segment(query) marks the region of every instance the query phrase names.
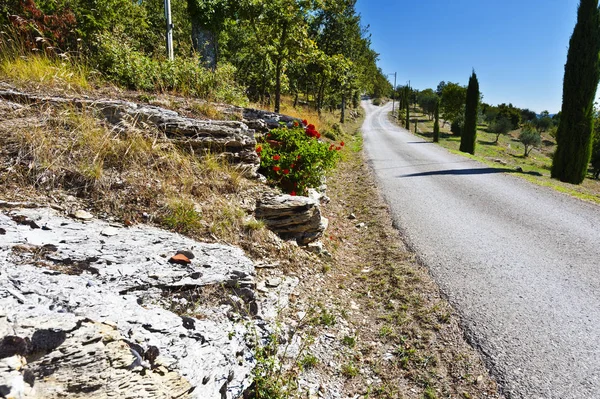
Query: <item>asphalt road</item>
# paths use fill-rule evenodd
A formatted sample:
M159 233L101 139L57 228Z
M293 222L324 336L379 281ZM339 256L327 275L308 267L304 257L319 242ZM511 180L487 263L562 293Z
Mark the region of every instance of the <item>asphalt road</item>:
M452 154L435 144L429 143L392 124L388 119L391 103L379 108L363 101L367 114L363 129L365 150L382 192L390 205L394 220L409 245L429 268L442 290L461 317L463 326L472 344L479 348L507 398L547 399L600 399L600 207L530 183L508 170L493 168L467 158Z

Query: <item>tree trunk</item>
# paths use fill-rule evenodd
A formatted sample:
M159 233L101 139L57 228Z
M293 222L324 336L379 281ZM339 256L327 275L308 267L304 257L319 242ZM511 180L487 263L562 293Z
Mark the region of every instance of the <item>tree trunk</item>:
M346 94L342 94L342 98L341 111L340 123L343 124L345 123L345 117L346 99Z
M279 113L280 112L281 92L281 77L282 71L283 55L288 32L288 24L286 20L283 25L280 40L277 59L276 60L276 76L275 99L275 107L274 112Z
M280 112L281 90L281 66L282 62L281 57L278 57L276 61L276 77L275 98L275 105L274 110L275 114Z
M195 21L192 19L192 41L194 50L199 54L203 65L215 71L217 63L217 42L215 33L206 29Z

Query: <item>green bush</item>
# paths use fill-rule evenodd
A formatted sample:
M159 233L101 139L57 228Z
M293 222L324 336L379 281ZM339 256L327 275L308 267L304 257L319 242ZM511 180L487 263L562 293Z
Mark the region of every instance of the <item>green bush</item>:
M345 144L342 141L339 145L333 144L328 144L319 140L320 135L313 126L304 121L302 126L298 125L292 128L282 127L271 131L257 146L256 150L261 158L260 172L266 176L270 183L278 186L286 193L302 195L306 194L308 188L321 186L325 172L335 167L336 163L339 158L339 152Z
M500 135L504 135L511 131L513 126L511 121L505 117L499 117L489 124L489 131L496 134L496 138L495 143L498 143Z
M235 68L229 64L219 65L214 72L203 68L196 57L178 58L170 62L164 58L153 58L136 49L119 36L101 35L97 44L100 50L96 57L96 64L106 79L116 84L133 90L160 91L175 91L185 95L190 95L206 99L227 103L242 104L246 102L245 95L234 81Z
M539 133L533 127L529 126L525 126L522 130L519 136L519 139L525 148L524 157L527 157L533 148L541 144L541 137Z

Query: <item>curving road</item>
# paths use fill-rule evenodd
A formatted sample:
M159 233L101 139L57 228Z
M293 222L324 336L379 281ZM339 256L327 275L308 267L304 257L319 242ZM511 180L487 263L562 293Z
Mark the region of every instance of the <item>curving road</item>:
M363 101L367 114L363 127L365 150L380 187L391 208L394 220L411 247L428 267L443 291L459 314L469 339L480 350L508 399L600 399L600 207L530 183L502 169L491 168L478 162L452 154L437 145L426 142L391 123L387 116L392 104L380 108Z

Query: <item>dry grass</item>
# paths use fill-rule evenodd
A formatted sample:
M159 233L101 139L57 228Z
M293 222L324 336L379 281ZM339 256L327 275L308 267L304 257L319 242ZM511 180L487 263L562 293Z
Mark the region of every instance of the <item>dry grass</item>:
M268 234L263 225L248 218L253 199L261 195L263 188L255 182L246 179L235 168L212 156L202 159L181 150L166 139L162 133L148 126L111 126L96 117L92 111L81 111L69 108L54 109L31 107L5 113L0 119L0 197L8 198L26 192L34 196L59 198L71 195L79 198L98 213L109 215L128 224L153 219L168 228L197 238L235 243L253 239L257 234Z
M77 59L72 60L66 55L56 55L52 47L44 46L44 50L34 52L25 50L25 45L22 38L15 33L1 31L0 36L0 79L10 82L19 87L44 87L65 90L79 93L91 89L89 79L91 72L82 60ZM44 44L45 39L40 38Z
M0 59L0 78L11 82L20 87L42 86L59 88L70 91L77 92L81 92L90 88L88 77L91 73L81 64L74 64L68 61L37 54L32 54L27 56L9 56L3 55Z
M392 225L387 206L379 194L372 175L362 158L361 148L362 138L358 135L346 138L345 160L330 178L328 194L332 200L325 208L325 215L330 221L330 228L324 241L327 248L333 255L333 260L301 275L301 297L296 302L303 308L321 309L321 317L313 318L314 322L301 328L302 333L316 336L325 333L336 337L330 340L326 351L320 346L309 348L315 353L320 353L319 363L315 366L323 383L344 387L342 394L350 397L387 398L445 398L449 397L498 398L496 384L490 377L479 355L466 341L451 307L444 299L427 271L403 245L402 238ZM337 320L334 327L328 327L330 320ZM352 335L343 332L343 326L347 326ZM365 227L357 228L357 223L365 223ZM348 218L352 212L357 219Z

